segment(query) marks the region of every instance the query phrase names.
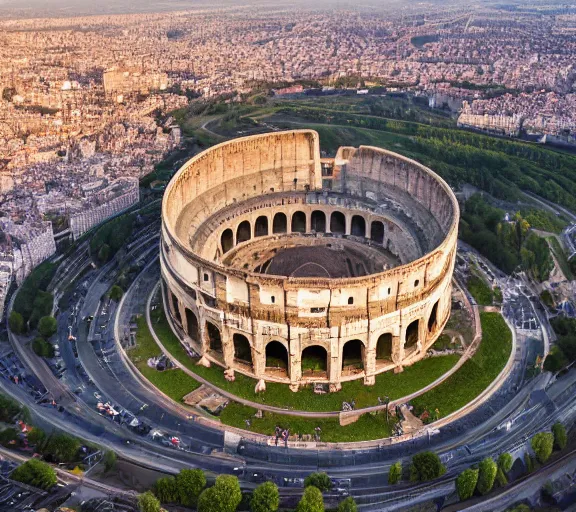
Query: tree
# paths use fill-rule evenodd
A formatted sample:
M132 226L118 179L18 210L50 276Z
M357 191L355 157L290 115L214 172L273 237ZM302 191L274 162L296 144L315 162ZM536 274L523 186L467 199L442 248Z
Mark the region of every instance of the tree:
M357 512L358 508L356 503L353 498L349 496L346 499L339 503L337 510L337 512Z
M492 490L498 469L496 464L491 457L486 457L479 465L479 472L477 485L477 489L479 493L484 495L488 493Z
M410 477L411 481L428 481L440 477L446 472L446 468L441 462L437 454L432 452L423 452L413 456L410 468Z
M537 459L541 463L545 463L548 459L552 453L553 449L554 441L554 437L552 433L548 432L540 432L533 437L531 441L532 450L533 449Z
M20 313L16 311L12 311L9 317L9 326L11 331L16 334L22 334L24 331L24 321L23 317Z
M242 495L239 483L237 477L229 475L219 475L214 486L204 490L200 495L198 502L198 512L234 512L242 500Z
M498 467L496 475L496 481L500 487L504 487L508 484L508 480L507 477L503 471L502 468Z
M160 501L156 498L152 492L148 491L138 496L138 508L140 512L161 512L161 506Z
M37 451L42 445L46 439L46 435L44 431L37 427L33 427L27 434L28 443L36 447Z
M75 460L78 454L80 447L80 442L78 439L66 434L57 434L50 437L46 445L45 453L50 455L60 462L71 462Z
M124 292L120 286L116 285L115 285L111 288L109 296L111 300L116 301L114 302L119 302L122 297Z
M544 371L548 371L554 373L558 372L566 366L569 362L566 356L560 348L560 347L556 345L550 351L546 357L544 361L543 367Z
M110 256L110 246L107 244L103 244L100 248L97 256L98 260L102 263L106 263L108 260Z
M42 489L47 490L56 485L57 481L56 474L52 467L44 462L37 459L31 459L26 462L15 469L11 476L11 479L17 481Z
M272 482L265 482L259 486L253 491L250 503L250 510L253 512L275 512L279 509L280 501L279 492L277 486Z
M525 453L524 456L525 468L526 466L527 473L531 473L534 469L534 460L532 456L531 457L529 453Z
M107 450L104 456L104 463L105 471L107 472L113 469L116 465L117 461L117 457L116 453L112 450Z
M461 501L471 498L478 482L479 470L470 468L465 470L457 477L456 482L456 487L459 497Z
M51 316L45 316L40 319L38 325L38 331L43 337L47 339L51 337L52 335L56 333L57 329L57 323L55 318Z
M552 426L552 431L554 438L554 446L557 450L561 450L565 448L567 444L567 436L565 426L561 423L557 422Z
M399 482L402 476L402 466L401 461L397 461L397 462L393 464L390 468L388 478L388 483L393 485Z
M36 337L32 343L32 347L35 353L41 357L51 358L54 357L54 349L52 345L41 337Z
M158 479L155 483L153 487L153 491L154 495L158 498L161 503L174 503L178 502L179 493L177 488L176 481L175 477L170 476Z
M184 469L175 477L178 496L178 501L181 505L189 507L195 505L200 494L206 485L206 480L204 472L200 469Z
M296 512L323 512L325 511L322 493L319 489L314 486L309 486L305 488L305 489L302 497L296 508Z
M497 462L498 466L504 473L508 473L511 469L513 464L513 459L510 453L506 452L499 455Z
M329 491L332 487L332 483L329 477L326 473L319 472L309 474L305 479L304 484L305 487L312 486L316 487L322 492Z
M0 431L0 444L6 446L12 443L18 439L18 430L12 427L10 427Z

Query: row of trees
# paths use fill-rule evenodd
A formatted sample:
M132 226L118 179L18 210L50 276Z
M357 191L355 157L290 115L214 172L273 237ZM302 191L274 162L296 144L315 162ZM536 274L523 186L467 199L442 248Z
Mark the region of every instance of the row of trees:
M456 478L456 487L460 500L470 499L474 494L484 495L490 492L496 483L502 487L508 484L508 475L513 465L513 459L510 453L502 453L495 462L491 457L487 457L477 465L465 470ZM562 450L567 445L567 437L565 428L560 422L553 425L552 432L539 432L531 440L531 445L536 461L542 464L548 460L554 449ZM528 472L533 471L535 464L534 458L528 452L525 456L525 465Z
M476 194L465 202L460 221L459 234L461 239L472 246L504 272L511 273L518 267L522 268L538 281L547 280L553 267L553 259L547 242L530 230L530 225L518 212L510 222L504 222L505 212L488 204L481 195Z
M551 320L551 324L557 336L556 344L552 348L550 352L545 359L543 367L545 371L557 372L576 360L576 319L560 316Z
M18 334L26 332L29 329L36 329L41 318L51 315L53 304L53 296L47 290L58 265L51 262L43 262L32 271L19 289L14 302L14 311L18 313L21 317L10 318L11 326L13 321L16 329L11 329Z
M277 512L280 506L280 496L277 485L272 482L265 482L260 485L250 494L243 494L237 477L229 475L221 475L217 477L214 485L206 488L206 477L201 469L183 469L177 476L160 478L150 491L140 495L138 502L140 512L160 512L162 503L178 504L188 507L196 507L198 512L235 512L242 502L248 506L251 512ZM305 490L295 512L325 512L325 507L322 493L328 491L332 488L332 482L326 473L312 473L304 481ZM357 507L352 497L348 497L338 504L337 512L357 512Z

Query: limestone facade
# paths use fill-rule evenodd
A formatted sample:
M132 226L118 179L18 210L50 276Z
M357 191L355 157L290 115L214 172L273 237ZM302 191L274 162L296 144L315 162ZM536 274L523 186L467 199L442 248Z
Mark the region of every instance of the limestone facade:
M376 147L340 148L333 159L320 158L318 134L310 129L253 136L222 143L192 158L179 170L166 189L162 209L161 262L165 308L183 345L212 362L263 380L288 383L293 389L310 382L328 383L336 391L343 381L361 378L370 386L379 372L398 371L420 359L439 336L449 316L451 304L451 282L456 252L459 209L453 192L441 178L420 163ZM345 277L290 277L265 273L269 256L279 248L313 245L360 251L373 260L365 272ZM325 364L315 369L301 362L311 350L325 359Z

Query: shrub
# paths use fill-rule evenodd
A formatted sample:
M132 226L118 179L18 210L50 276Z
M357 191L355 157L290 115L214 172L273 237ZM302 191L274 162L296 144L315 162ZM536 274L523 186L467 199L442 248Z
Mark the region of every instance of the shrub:
M513 464L513 459L510 453L505 452L499 455L497 463L504 473L508 473L511 469Z
M325 511L322 493L319 489L313 486L309 486L305 488L305 489L302 497L296 508L296 512L323 512Z
M55 318L51 316L43 316L39 321L38 326L38 330L41 335L46 339L50 338L54 334L57 332L57 323Z
M24 321L23 317L20 313L16 311L12 311L9 318L9 326L11 331L16 334L22 334L24 331Z
M496 476L497 470L497 466L493 459L487 456L479 465L479 474L477 488L478 492L483 495L488 493L492 490Z
M111 450L107 450L104 456L104 461L105 471L109 471L113 469L116 465L117 459L116 453Z
M534 468L534 459L527 452L524 456L524 460L527 473L529 473L533 472Z
M43 357L50 358L54 356L54 349L52 345L41 337L37 337L32 343L32 349L38 356Z
M161 507L160 502L149 490L139 496L138 501L138 508L140 512L161 512Z
M113 285L111 289L109 295L111 300L116 301L114 302L119 302L122 297L124 292L120 286L116 285Z
M457 477L456 482L456 487L458 494L460 500L463 501L472 497L478 481L479 470L470 468L465 470Z
M498 467L498 469L496 475L496 481L500 487L504 487L508 484L508 480L506 476L501 467Z
M200 469L182 469L175 478L177 487L178 501L181 505L189 507L195 505L200 494L206 485L206 480L204 472Z
M26 462L15 469L11 476L12 480L18 481L41 489L47 490L56 485L57 481L56 473L51 466L37 459L31 459Z
M153 493L158 499L161 503L176 503L178 500L178 491L175 477L171 476L158 479L155 483L153 487Z
M401 461L397 461L397 462L393 464L390 468L388 478L388 483L393 485L399 482L402 476L402 466Z
M78 439L66 434L57 434L52 436L48 439L46 448L45 448L44 453L50 455L55 459L61 462L72 462L76 460L80 446L80 442Z
M442 476L446 471L446 467L442 464L438 455L432 452L423 452L413 456L410 468L410 477L411 481L428 481Z
M312 473L307 476L304 482L304 487L312 486L316 487L322 492L329 491L332 487L332 483L329 477L326 473L320 472L315 472L317 473Z
M533 437L531 441L531 446L535 453L537 460L541 463L545 463L548 459L552 453L553 449L554 441L554 437L552 433L546 432L540 432Z
M250 510L253 512L276 512L278 509L280 504L280 500L278 488L273 482L265 482L256 488L253 492L250 501Z
M337 512L357 512L358 509L356 503L352 497L347 497L346 499L339 503L337 510Z
M565 428L562 423L557 422L553 425L552 430L554 438L554 446L557 450L561 450L565 448L567 444L567 436Z
M198 501L198 512L234 512L242 500L242 494L237 477L229 475L219 475L214 486L204 490L200 495Z

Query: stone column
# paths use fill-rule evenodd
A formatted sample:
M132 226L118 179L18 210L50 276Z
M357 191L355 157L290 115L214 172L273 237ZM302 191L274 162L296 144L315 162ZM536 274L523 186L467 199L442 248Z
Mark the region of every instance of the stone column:
M262 342L262 340L255 338L251 347L252 360L253 364L253 369L255 376L259 379L263 379L265 374L266 360L265 346Z
M180 316L182 320L182 327L186 334L188 334L188 325L186 313L186 308L180 300L178 300L178 305Z
M222 344L222 350L225 366L228 368L234 368L234 345L232 336L227 329L223 328L221 332Z
M301 355L300 344L290 339L289 344L290 348L289 355L289 361L288 361L290 381L290 389L293 391L298 391L300 381L302 377L301 366Z
M375 381L376 361L376 346L369 348L365 348L364 367L365 374L364 381L364 385L374 385Z
M404 358L405 331L404 329L400 329L400 336L392 336L392 356L393 362L399 365L395 370L396 373L403 371L402 365Z

